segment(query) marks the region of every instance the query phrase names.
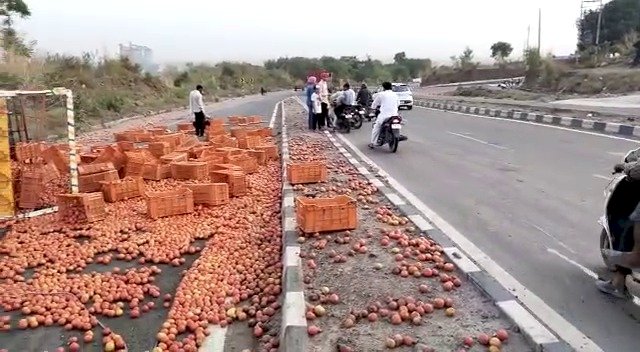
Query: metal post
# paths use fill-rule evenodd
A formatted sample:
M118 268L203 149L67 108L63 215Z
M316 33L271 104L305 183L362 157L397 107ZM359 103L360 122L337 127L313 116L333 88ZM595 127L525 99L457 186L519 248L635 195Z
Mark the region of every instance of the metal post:
M541 8L539 8L539 13L538 30L538 53L540 56L541 48Z
M597 23L596 36L595 43L596 47L596 51L598 51L600 42L600 35L601 29L602 17L603 11L602 0L599 1L599 6Z
M70 181L71 189L71 193L75 194L79 192L78 170L77 157L77 148L75 134L75 118L74 111L73 94L71 90L67 89L65 93L66 99L67 122L68 128L68 142L70 150L69 153Z

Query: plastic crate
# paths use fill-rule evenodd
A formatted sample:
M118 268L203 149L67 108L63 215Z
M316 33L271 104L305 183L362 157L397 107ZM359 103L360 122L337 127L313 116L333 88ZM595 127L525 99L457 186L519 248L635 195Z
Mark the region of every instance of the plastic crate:
M105 219L107 214L106 211L106 205L104 201L103 195L101 192L89 193L67 194L57 196L58 214L60 221L79 220L93 222Z
M134 142L128 141L119 141L115 143L122 154L123 153L127 151L131 151L135 149L135 145Z
M194 204L204 204L213 206L227 204L229 201L229 185L226 183L205 183L201 184L185 184L184 186L190 189L193 193Z
M222 148L217 148L216 151L223 153L225 157L235 156L245 154L246 152L245 150L237 148L228 147L224 147Z
M48 163L52 163L55 165L59 172L65 174L69 172L69 161L61 151L55 146L51 146L43 151L42 154L44 161Z
M102 190L102 186L100 182L105 181L114 181L119 180L119 176L118 171L114 170L109 170L107 171L79 176L79 191L83 193L94 192L99 192Z
M305 233L310 233L349 230L357 228L357 203L355 199L344 195L334 197L328 198L315 198L297 197L295 202L297 223L300 229Z
M214 164L210 170L210 172L221 170L225 170L240 171L242 172L242 168L238 166L233 164L219 163L218 164Z
M172 178L178 180L206 180L208 177L208 164L205 162L184 161L182 162L175 162L171 163L171 170Z
M275 144L271 144L265 143L266 144L259 145L252 149L260 151L264 151L268 160L277 160L278 158L278 153L277 148Z
M97 153L82 153L84 154L80 154L80 163L84 164L88 164L92 163L97 159L98 155Z
M190 213L194 211L194 204L193 193L189 188L182 187L175 190L162 192L146 192L145 196L147 204L147 215L153 219L163 217Z
M145 185L143 179L139 177L128 177L121 180L113 181L101 181L102 191L106 202L116 202L122 200L138 197L145 193Z
M261 165L265 165L267 161L266 153L264 151L256 150L249 150L248 152L250 156L256 159L258 164Z
M154 164L148 163L143 165L142 177L147 180L153 180L158 181L164 179L171 178L172 174L171 173L171 166L168 164Z
M104 162L106 163L83 164L79 165L78 167L78 171L79 175L87 175L108 171L115 170L114 164L111 162Z
M60 177L60 174L58 170L55 166L55 165L51 163L46 163L41 169L41 173L42 183L43 185L47 184Z
M173 152L160 157L160 161L165 164L169 164L173 162L183 162L188 160L188 155L187 153L179 152Z
M303 184L323 182L327 182L327 167L325 162L304 162L302 163L287 163L287 179L290 184Z
M136 142L136 138L134 134L129 131L126 131L122 132L114 133L114 138L116 142Z
M18 142L15 146L15 155L16 161L23 162L32 161L41 157L42 149L42 143L26 142Z
M178 123L176 126L178 131L191 132L196 131L192 122L185 122L183 123Z
M166 142L152 142L148 144L149 151L156 157L159 158L163 156L172 152L173 150L171 143L164 141Z
M229 195L233 197L237 197L246 195L247 191L247 184L246 175L242 171L230 170L217 170L210 173L212 182L217 183L227 183L229 186Z
M43 189L42 177L40 172L23 172L20 177L20 194L18 200L18 206L22 209L36 209L42 205L41 197Z
M233 156L228 157L229 163L237 166L241 167L244 172L248 174L254 173L258 171L258 164L257 159L253 157L248 155L239 155Z
M152 142L168 142L171 146L173 148L177 147L181 142L182 134L180 133L170 133L172 134L167 134L159 136L154 136Z

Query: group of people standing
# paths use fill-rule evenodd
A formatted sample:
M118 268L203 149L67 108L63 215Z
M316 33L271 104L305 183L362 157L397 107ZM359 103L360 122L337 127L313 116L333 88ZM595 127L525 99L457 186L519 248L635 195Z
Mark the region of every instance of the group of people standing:
M331 121L329 118L329 90L327 81L328 79L328 74L323 74L318 83L316 77L309 77L306 87L307 104L309 112L308 124L310 130L322 130L325 126L332 127Z

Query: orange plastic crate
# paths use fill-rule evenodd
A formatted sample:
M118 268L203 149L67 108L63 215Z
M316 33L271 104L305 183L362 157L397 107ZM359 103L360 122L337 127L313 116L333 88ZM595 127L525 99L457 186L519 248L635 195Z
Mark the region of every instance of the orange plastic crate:
M154 164L148 163L143 165L142 177L147 180L153 180L158 181L164 179L171 178L172 174L171 173L171 166L168 164Z
M78 174L81 175L87 175L108 171L115 170L115 168L112 162L104 162L106 163L83 164L78 166Z
M357 228L357 203L355 199L344 195L334 197L328 198L315 198L297 197L295 202L297 223L300 229L305 233L310 233L349 230Z
M176 126L178 131L183 131L188 132L195 131L195 129L192 122L185 122L183 123L178 123Z
M217 170L211 172L211 181L215 183L227 183L229 186L229 195L235 197L242 196L246 195L247 191L247 184L246 175L242 171L230 170Z
M266 144L259 145L252 149L255 149L253 150L264 151L268 160L277 160L278 158L278 153L277 148L275 144L268 144L264 143Z
M306 162L304 163L287 163L287 179L290 184L303 184L323 182L327 182L327 167L325 162Z
M168 142L171 146L171 148L174 148L180 144L182 139L181 139L183 135L180 133L173 133L171 134L167 134L159 136L155 136L153 139L153 142Z
M42 168L40 174L41 172L42 182L43 184L47 184L52 181L56 179L60 176L60 174L58 170L55 166L55 165L51 163L46 163Z
M248 155L239 155L233 156L228 157L229 163L237 166L241 167L244 172L248 174L254 173L258 171L258 164L257 159L253 157Z
M229 201L229 185L226 183L205 183L201 184L185 184L184 186L188 188L193 192L194 204L204 204L213 206L227 204Z
M218 164L214 164L210 170L210 172L221 170L227 170L238 171L242 171L242 168L239 166L232 164L220 163L216 163Z
M123 153L127 151L131 151L135 149L135 145L133 142L129 141L118 141L116 144L119 150Z
M249 150L248 152L250 156L254 157L259 165L265 165L267 160L266 154L264 151L256 150Z
M208 164L204 162L184 161L186 162L175 162L171 163L171 170L172 178L178 180L206 180L208 177Z
M163 156L172 152L173 148L170 142L163 141L165 142L152 142L148 144L149 151L156 157L159 158Z
M177 215L190 213L194 211L194 202L193 193L189 188L182 187L175 190L162 192L146 192L145 196L147 203L147 213L153 220L161 217Z
M93 193L64 194L57 196L58 214L60 221L67 221L71 219L76 219L91 222L102 220L106 218L106 205L104 201L103 195L100 191Z
M105 201L110 202L116 202L122 200L138 197L145 193L145 185L143 179L139 177L127 177L123 179L115 181L101 181L102 189Z
M69 173L69 159L55 146L51 146L42 152L42 156L45 162L54 164L60 173Z
M20 177L20 193L18 203L19 208L24 209L36 209L42 205L41 197L43 188L42 178L40 172L23 172Z
M118 171L114 170L107 170L109 171L100 172L92 174L84 175L79 175L79 191L83 193L94 192L100 192L102 188L100 181L114 181L119 180L119 176Z
M160 157L161 162L167 164L169 164L173 162L180 162L187 161L188 159L188 155L187 153L177 152L173 152Z

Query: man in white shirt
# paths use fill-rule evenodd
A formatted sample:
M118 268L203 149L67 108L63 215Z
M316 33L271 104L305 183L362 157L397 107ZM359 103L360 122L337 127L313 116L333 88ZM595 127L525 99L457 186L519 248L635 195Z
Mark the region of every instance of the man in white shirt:
M193 113L195 117L194 126L198 137L204 136L205 124L205 113L204 106L203 97L202 93L203 89L202 85L197 85L196 89L190 92L189 97L189 103L191 112Z
M325 121L330 128L330 120L328 116L328 110L330 102L329 99L329 94L327 81L330 76L326 73L322 73L321 78L317 85L318 88L322 106L322 113L319 122L323 128Z
M355 100L356 96L354 91L350 87L350 83L345 83L343 86L343 90L341 95L338 99L336 106L334 110L337 119L339 118L346 108L355 105Z
M397 94L392 91L392 84L389 82L382 83L383 91L376 94L372 105L372 109L376 109L379 108L380 112L373 126L370 144L369 143L369 148L374 148L378 140L382 126L390 117L398 116L399 102Z

